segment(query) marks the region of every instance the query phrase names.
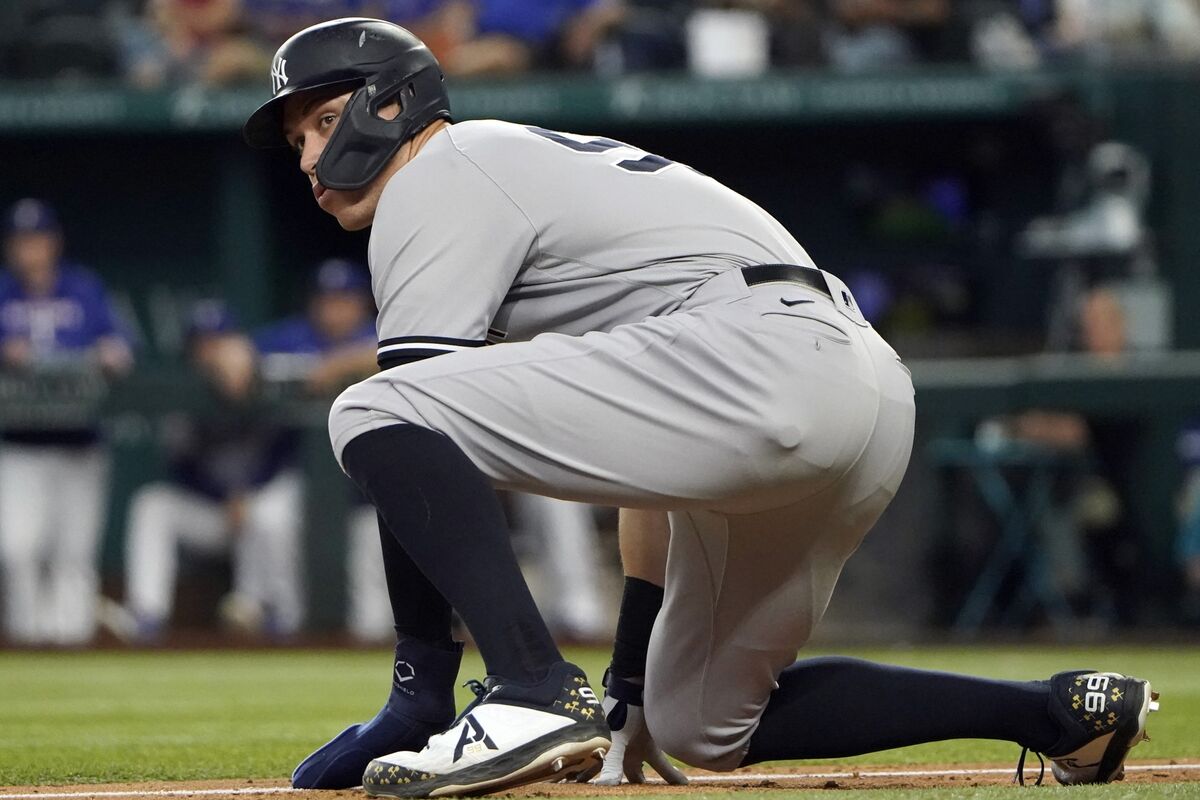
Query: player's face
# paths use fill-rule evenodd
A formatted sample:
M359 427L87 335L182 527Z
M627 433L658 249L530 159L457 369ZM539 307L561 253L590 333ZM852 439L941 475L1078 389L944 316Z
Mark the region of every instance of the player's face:
M367 186L357 190L334 190L321 185L316 174L316 166L324 149L337 126L351 93L347 92L335 95L317 92L302 92L288 98L284 105L283 130L289 144L300 157L300 168L309 178L316 202L322 209L336 218L345 230L361 230L372 223L380 195L387 180L395 170L387 168ZM380 109L379 116L389 119L394 118L400 110L397 103Z
M310 307L311 318L316 327L328 338L334 341L345 339L358 330L367 319L368 313L365 300L361 293L354 291L322 292L314 298Z
M61 239L57 234L48 232L14 233L6 242L6 257L11 268L19 280L27 289L42 290L47 282L53 283L62 244Z

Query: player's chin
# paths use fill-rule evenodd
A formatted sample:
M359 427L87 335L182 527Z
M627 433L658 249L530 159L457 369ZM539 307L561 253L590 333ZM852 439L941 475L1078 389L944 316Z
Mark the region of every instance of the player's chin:
M322 208L335 217L342 228L348 231L358 231L370 226L374 215L374 205L367 202L367 198L350 198L338 197L332 202L322 203Z

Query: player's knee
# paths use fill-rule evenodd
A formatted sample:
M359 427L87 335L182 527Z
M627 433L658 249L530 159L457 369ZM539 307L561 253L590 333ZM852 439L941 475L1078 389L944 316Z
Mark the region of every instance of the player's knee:
M132 519L150 518L156 520L164 516L170 516L178 511L178 504L173 500L174 493L171 487L161 484L149 484L138 490L131 501L130 515Z
M389 376L386 382L375 379L368 379L352 386L343 391L334 402L329 413L328 428L334 453L340 464L344 448L353 439L367 431L394 424L406 423L424 425L424 421L411 403L406 398L405 383Z
M657 744L670 756L690 766L713 771L727 771L737 768L741 763L749 733L747 721L731 717L727 712L705 701L699 683L686 681L654 680L656 671L652 669L648 671L644 695L644 711L647 727Z
M36 551L35 540L31 539L27 541L9 537L0 536L0 565L4 570L17 571L34 568L36 561Z
M644 709L647 728L658 745L667 755L690 766L713 771L729 771L739 766L743 756L740 745L725 744L709 737L707 726L695 723L690 714L677 714L677 710L665 704L652 704L648 699Z

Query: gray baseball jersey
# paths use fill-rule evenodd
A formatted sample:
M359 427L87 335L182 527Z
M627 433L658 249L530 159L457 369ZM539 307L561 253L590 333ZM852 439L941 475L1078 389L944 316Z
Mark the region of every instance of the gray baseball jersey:
M737 766L776 681L823 613L843 564L890 501L905 471L913 439L913 385L895 353L863 319L843 282L824 272L829 294L789 281L748 284L740 266L785 263L812 266L801 246L761 208L694 170L611 140L490 121L461 123L436 134L386 185L375 217L370 252L384 371L342 393L330 413L330 433L338 458L351 438L373 429L406 422L446 434L499 487L605 504L668 510L671 523L666 595L649 651L645 711L650 729L689 763L719 769Z
M380 201L370 245L374 289L379 308L380 357L384 364L495 341L521 341L546 331L577 335L676 311L708 279L731 268L760 263L812 264L806 252L778 222L752 202L696 171L610 139L561 133L494 120L459 123L436 137L389 182Z

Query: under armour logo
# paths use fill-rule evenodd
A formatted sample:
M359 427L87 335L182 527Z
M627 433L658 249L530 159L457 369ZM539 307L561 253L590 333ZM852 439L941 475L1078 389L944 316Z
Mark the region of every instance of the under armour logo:
M288 82L288 77L286 73L286 60L277 56L274 61L271 70L271 77L273 90L273 94L277 94Z
M469 746L476 745L470 750L489 749L494 750L498 749L494 743L473 715L466 715L462 732L454 753L453 761L457 762Z

